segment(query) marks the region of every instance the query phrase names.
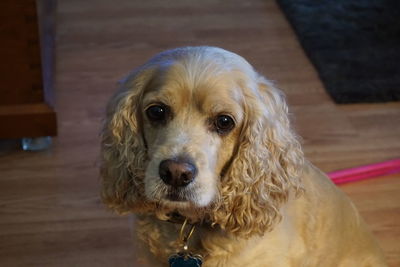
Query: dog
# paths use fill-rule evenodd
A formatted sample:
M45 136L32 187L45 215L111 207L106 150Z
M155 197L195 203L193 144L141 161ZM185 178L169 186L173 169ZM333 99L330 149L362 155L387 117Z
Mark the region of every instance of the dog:
M350 199L333 184L327 176L305 159L297 136L291 127L288 117L288 109L283 93L259 73L241 56L217 47L185 47L162 52L134 71L122 82L120 88L109 102L101 135L101 163L102 199L107 206L120 214L136 213L136 229L139 246L151 253L146 256L140 255L138 261L149 266L167 266L169 257L180 250L179 232L184 220L196 227L188 245L192 254L200 254L205 267L241 266L258 267L269 266L280 267L353 267L386 266L382 253Z

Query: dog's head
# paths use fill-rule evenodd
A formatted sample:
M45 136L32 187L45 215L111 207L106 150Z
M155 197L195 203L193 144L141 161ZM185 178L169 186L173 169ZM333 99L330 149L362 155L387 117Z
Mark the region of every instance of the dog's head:
M254 70L242 57L219 48L209 47L189 47L167 51L158 55L127 77L123 82L121 88L110 101L102 134L102 198L110 207L120 212L152 212L162 217L173 210L193 219L206 219L232 233L245 236L256 233L263 234L280 217L279 205L287 200L290 191L298 191L300 187L299 172L303 159L301 149L289 124L286 105L282 94Z

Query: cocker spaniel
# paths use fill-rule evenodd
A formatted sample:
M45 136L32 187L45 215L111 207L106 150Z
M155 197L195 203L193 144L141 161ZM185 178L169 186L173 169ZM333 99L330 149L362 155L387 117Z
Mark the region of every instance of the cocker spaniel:
M245 59L231 52L216 47L184 47L160 53L128 76L109 103L102 133L102 199L111 208L119 213L137 213L135 230L141 247L152 253L138 256L138 262L152 266L167 266L169 256L179 249L179 230L184 219L197 226L188 246L192 254L201 254L206 267L229 266L353 267L386 266L380 249L370 234L352 202L319 170L304 158L299 142L288 121L288 109L283 95L273 84L257 73Z

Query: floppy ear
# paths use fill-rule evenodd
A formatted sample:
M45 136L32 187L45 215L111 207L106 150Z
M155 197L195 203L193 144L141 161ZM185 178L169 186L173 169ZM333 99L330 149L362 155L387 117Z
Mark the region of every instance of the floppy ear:
M245 89L245 112L247 116L242 131L238 151L221 183L220 200L213 215L213 221L227 231L242 237L248 237L256 233L261 235L267 231L281 218L280 211L281 204L287 201L290 191L296 193L301 191L299 174L303 161L303 154L298 141L290 126L288 116L288 109L283 94L265 79L259 76L257 88L253 90Z
M120 89L111 99L107 107L106 116L101 134L101 170L102 186L101 195L103 202L113 209L120 213L136 210L140 210L145 208L146 204L143 200L143 183L146 154L146 149L142 134L140 127L140 105L143 92L152 74L150 70L145 70L141 69L129 75L122 83Z

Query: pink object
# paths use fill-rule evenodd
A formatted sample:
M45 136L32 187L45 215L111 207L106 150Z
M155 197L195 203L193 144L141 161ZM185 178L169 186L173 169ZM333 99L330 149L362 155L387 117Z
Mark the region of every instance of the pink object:
M400 159L395 159L389 161L367 165L348 169L336 171L328 173L328 175L332 180L336 184L340 184L362 180L379 176L387 175L396 173L400 173Z

